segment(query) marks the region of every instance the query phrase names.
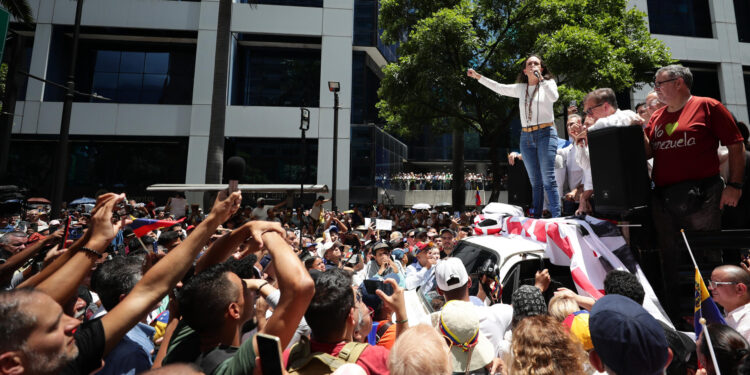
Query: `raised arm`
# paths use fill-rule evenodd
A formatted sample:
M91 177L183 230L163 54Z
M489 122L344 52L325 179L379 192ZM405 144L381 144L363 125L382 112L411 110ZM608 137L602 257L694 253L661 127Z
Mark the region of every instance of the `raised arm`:
M90 272L93 265L100 257L121 227L125 222L125 220L112 224L112 213L115 205L125 198L124 194L117 195L112 193L108 193L98 197L96 206L92 211L90 226L83 238L72 245L70 249L39 274L30 279L28 284L37 285L37 289L47 294L63 306L74 295L85 276ZM19 287L31 286L24 282Z
M472 78L476 79L479 83L497 93L501 95L506 96L518 98L520 95L516 84L507 85L509 84L501 84L480 74L472 69L467 69L467 75Z
M262 332L280 337L282 347L286 347L292 338L314 294L314 284L310 275L300 260L293 252L282 236L275 231L262 231L258 229L253 231L253 238L261 237L274 262L277 266L276 271L278 285L281 295L275 310ZM279 223L274 224L281 230Z
M38 241L22 250L22 251L8 258L6 262L0 266L0 285L7 285L11 280L14 272L42 249L53 242L62 238L63 229L60 229L44 239L45 240Z
M261 230L272 230L284 235L285 233L279 225L272 225L274 222L258 221L249 221L240 227L225 235L220 238L213 243L202 257L196 262L195 273L197 274L214 265L225 261L233 254L240 244L241 244L251 236L253 228L261 228ZM259 242L251 241L251 246L257 246ZM251 249L249 251L254 252L259 249Z
M227 197L224 192L220 192L209 215L185 240L151 268L135 286L131 292L111 311L101 319L105 334L105 356L113 349L125 334L151 310L155 304L159 301L177 284L187 271L202 248L219 225L229 219L234 212L238 209L241 201L241 194L238 190Z

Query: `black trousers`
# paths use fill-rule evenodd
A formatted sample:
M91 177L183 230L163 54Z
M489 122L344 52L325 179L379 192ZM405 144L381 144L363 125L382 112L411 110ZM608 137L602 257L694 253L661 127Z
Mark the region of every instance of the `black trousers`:
M680 285L691 284L693 279L692 273L680 276L678 269L681 259L689 259L680 230L693 231L717 231L721 229L721 210L719 205L724 186L723 180L717 175L706 179L695 181L687 181L656 189L655 193L652 198L652 214L661 256L661 270L663 294L667 298L662 303L669 314L673 319L679 316L692 314L692 311L679 311L681 302L693 299L692 289L684 288L680 290Z

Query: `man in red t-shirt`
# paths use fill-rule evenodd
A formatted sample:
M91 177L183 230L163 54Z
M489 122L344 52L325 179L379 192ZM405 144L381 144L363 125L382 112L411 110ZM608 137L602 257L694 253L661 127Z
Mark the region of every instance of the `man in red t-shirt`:
M680 229L693 230L719 230L721 226L721 209L725 206L736 206L741 196L745 165L743 139L730 113L720 102L711 98L692 96L690 91L693 79L690 69L677 65L669 65L658 70L655 79L655 87L659 100L667 106L654 112L646 129L646 153L654 158L652 178L656 187L652 207L652 212L662 254L662 274L665 281L665 295L669 297L668 309L674 310L679 302L673 288L679 280L676 277L677 242ZM717 152L719 142L729 148L729 181L724 182L719 175L719 160Z

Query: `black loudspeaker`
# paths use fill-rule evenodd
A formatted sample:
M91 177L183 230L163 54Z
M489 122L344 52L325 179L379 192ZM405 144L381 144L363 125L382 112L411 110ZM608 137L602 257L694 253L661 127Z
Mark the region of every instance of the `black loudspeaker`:
M508 200L509 204L516 205L525 208L531 207L533 198L532 193L532 187L525 167L523 161L516 159L514 165L509 165L508 176Z
M647 206L650 192L650 181L647 168L643 139L643 129L639 126L621 126L599 129L588 133L589 150L594 192L596 213L608 215L624 215L635 209Z

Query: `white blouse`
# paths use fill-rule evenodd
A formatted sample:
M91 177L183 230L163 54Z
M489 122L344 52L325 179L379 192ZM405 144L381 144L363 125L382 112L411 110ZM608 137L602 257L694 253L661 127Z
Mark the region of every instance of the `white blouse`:
M524 83L506 84L501 84L483 76L479 79L479 83L487 87L500 95L512 97L519 99L519 114L522 126L525 127L546 123L554 122L553 103L557 101L559 97L556 84L554 80L548 79L541 82L538 92L534 93L536 85L528 85ZM526 101L527 96L531 101L531 122L528 121L528 104Z

